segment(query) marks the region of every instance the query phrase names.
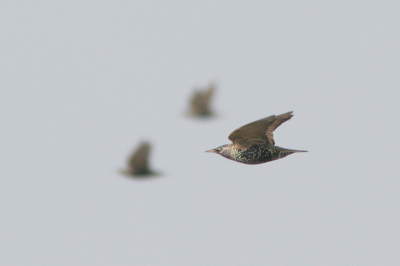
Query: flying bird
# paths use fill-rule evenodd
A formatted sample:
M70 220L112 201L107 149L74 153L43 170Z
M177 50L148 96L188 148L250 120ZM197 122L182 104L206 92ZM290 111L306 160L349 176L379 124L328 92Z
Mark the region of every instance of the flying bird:
M211 109L211 102L213 95L215 91L215 84L211 83L207 89L203 90L196 90L193 94L190 101L190 106L189 115L197 117L205 118L213 116L213 112Z
M149 155L151 148L151 147L150 143L146 142L142 142L129 158L127 164L127 169L126 169L119 171L123 174L128 175L134 177L145 177L154 175L158 175L158 173L152 171L149 166Z
M293 153L300 152L308 152L303 150L295 150L283 148L276 146L273 136L273 131L283 123L293 117L292 112L288 112L277 116L273 115L253 122L245 125L232 132L228 137L233 143L224 145L223 145L205 152L209 152L216 153L226 158L245 164L259 164L283 158Z

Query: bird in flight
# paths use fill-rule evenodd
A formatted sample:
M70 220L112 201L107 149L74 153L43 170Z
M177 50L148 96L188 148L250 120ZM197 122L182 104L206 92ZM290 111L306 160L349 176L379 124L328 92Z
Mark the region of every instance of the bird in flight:
M158 173L152 171L149 166L149 155L151 148L151 147L150 143L146 142L142 142L129 158L127 164L127 169L126 169L119 171L123 174L133 177L137 177L139 178L151 176L158 175Z
M189 115L201 118L205 118L213 116L214 113L211 109L211 101L216 88L215 84L211 83L207 89L203 90L196 90L193 94L190 101L190 106Z
M228 137L233 143L224 145L207 151L208 152L216 153L226 158L245 164L259 164L283 158L293 153L300 152L308 152L303 150L295 150L283 148L276 146L273 136L273 131L283 123L293 117L292 112L288 112L277 116L273 115L253 122L245 125L232 132Z

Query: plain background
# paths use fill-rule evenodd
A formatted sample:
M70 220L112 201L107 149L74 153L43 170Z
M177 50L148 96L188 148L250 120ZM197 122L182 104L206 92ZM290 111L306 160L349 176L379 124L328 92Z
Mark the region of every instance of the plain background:
M400 2L393 1L211 1L186 1L4 1L0 6L0 119L0 213L0 258L2 265L400 265L400 166L399 162L400 42ZM203 151L228 143L228 134L242 125L267 116L294 110L294 117L275 131L276 144L285 148L304 149L309 153L295 154L278 161L255 166L243 165ZM126 159L142 139L153 142L151 166L164 175L148 180L134 180L118 174L118 169L125 167ZM184 117L193 88L206 86L213 80L218 86L213 105L218 115L215 119L200 121Z

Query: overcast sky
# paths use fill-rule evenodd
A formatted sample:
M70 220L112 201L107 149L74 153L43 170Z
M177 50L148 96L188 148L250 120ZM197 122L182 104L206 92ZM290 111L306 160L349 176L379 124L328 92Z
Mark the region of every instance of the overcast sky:
M400 265L400 166L399 159L400 141L400 5L398 1L206 1L90 1L6 1L0 4L0 163L0 256L3 265L349 265ZM243 165L203 151L228 143L227 137L235 128L264 117L294 110L294 117L276 130L274 135L277 146L310 151L261 165ZM134 180L120 175L118 171L141 140L148 140L153 144L151 166L164 175L148 180ZM218 115L215 119L202 121L184 117L193 88L206 86L213 81L218 85L213 106Z

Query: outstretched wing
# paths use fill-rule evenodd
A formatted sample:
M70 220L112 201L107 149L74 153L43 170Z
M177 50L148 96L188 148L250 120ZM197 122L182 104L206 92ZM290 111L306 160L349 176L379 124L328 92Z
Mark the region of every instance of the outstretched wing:
M211 84L208 89L209 90L203 91L195 91L193 97L192 95L191 104L191 113L197 115L206 115L210 113L211 113L210 108L211 101L213 94L215 90L215 85Z
M206 110L210 110L211 100L215 90L215 85L211 83L207 91L204 92L202 101Z
M275 145L275 142L273 136L273 131L277 128L283 123L288 120L293 116L292 111L290 112L276 116L276 118L274 122L268 128L266 134L271 145Z
M139 169L147 171L148 169L148 159L151 147L149 143L145 142L144 142L140 144L140 145L135 151L129 159L128 162L130 168L135 171L139 171Z
M241 149L249 147L254 144L263 144L272 146L275 144L272 132L284 122L288 120L293 116L291 111L287 113L276 116L275 115L264 118L245 125L237 129L231 133L228 137L233 143L235 147Z

